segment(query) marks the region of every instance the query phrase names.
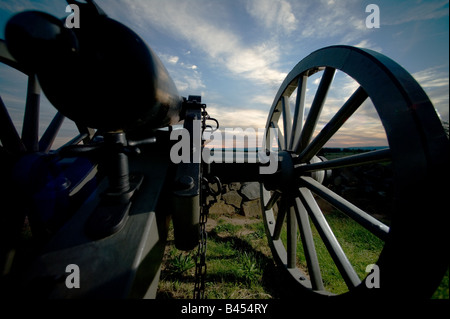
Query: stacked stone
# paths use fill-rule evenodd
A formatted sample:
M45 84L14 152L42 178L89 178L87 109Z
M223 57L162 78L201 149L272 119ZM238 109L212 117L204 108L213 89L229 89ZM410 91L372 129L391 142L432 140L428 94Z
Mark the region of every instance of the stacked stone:
M222 186L222 191L218 198L218 201L210 209L210 214L223 214L228 215L239 214L246 217L257 217L261 216L260 195L260 184L257 182L244 182L246 183L233 182Z

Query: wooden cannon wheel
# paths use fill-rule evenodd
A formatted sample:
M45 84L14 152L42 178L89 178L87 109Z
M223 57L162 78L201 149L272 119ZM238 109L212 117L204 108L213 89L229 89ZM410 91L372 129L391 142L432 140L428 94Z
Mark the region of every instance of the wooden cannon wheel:
M293 296L298 293L308 296L358 296L429 297L435 290L448 266L448 245L445 228L448 222L445 206L446 181L448 177L449 142L435 109L423 90L410 74L395 62L383 55L373 51L347 46L331 46L314 52L298 63L287 76L276 95L267 119L265 149L278 155L279 163L277 173L262 178L261 191L263 215L267 236L274 258L289 280L288 295ZM337 192L331 182L323 182L325 177L331 170L359 167L378 163L386 163L392 167L394 184L392 213L388 220L380 220ZM365 103L372 102L386 135L388 148L326 161L318 156L327 144ZM363 229L384 242L382 250L372 263L378 268L370 273L371 266L361 274L341 245L337 230L331 228L321 207L324 201L359 224ZM343 90L334 83L338 73L354 80L355 91L338 110L323 120L322 115L331 111L327 108L333 102L327 100L331 92ZM326 273L337 270L347 288L338 292L324 278ZM333 271L318 255L317 245L325 246L333 262ZM319 85L312 98L307 97L312 91L312 75ZM326 123L320 131L318 123ZM309 109L305 101L312 101ZM273 143L273 136L277 136L277 142Z

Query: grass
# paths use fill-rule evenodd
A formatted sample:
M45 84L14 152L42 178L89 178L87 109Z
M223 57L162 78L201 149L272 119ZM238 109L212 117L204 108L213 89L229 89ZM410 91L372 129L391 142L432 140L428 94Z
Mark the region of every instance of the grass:
M208 233L207 260L207 275L205 296L209 299L264 299L283 298L283 279L273 261L270 249L267 242L263 223L261 219L251 219L246 221L241 217L209 216L210 222ZM367 265L375 262L383 246L383 242L365 230L346 216L337 211L325 215L328 222L344 251L361 279L365 278ZM186 299L193 297L196 249L190 252L181 252L174 247L173 230L170 228L168 242L163 263L157 298L162 299ZM341 293L347 291L347 287L313 225L312 229L325 287L333 293ZM448 272L434 296L435 299L449 299L449 279ZM302 245L297 245L298 267L306 268ZM286 232L282 232L282 239L286 237Z
M383 246L384 242L368 232L361 226L343 214L338 211L334 211L326 216L327 221L333 231L343 250L360 278L363 279L368 274L365 272L367 265L376 263ZM321 273L325 288L329 291L336 294L340 294L349 291L326 247L322 241L316 229L310 220L316 249L317 256L321 267ZM303 247L300 243L297 247L297 266L306 271L307 267ZM283 231L281 237L286 247L286 231Z
M215 227L208 232L207 260L207 278L205 295L209 299L265 299L278 297L273 288L277 286L275 281L278 275L270 254L264 233L264 226L260 219L253 223L242 225L237 225L219 218ZM195 266L188 261L195 260L196 249L189 253L178 251L173 244L173 231L169 230L169 241L166 250L157 297L162 299L171 298L193 298Z
M434 294L433 293L432 299L449 299L449 271L447 268L447 271L441 283Z

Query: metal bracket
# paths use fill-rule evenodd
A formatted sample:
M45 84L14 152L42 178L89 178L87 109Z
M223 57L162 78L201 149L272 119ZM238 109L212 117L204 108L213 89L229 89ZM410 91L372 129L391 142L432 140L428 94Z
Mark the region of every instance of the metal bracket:
M200 202L201 172L201 146L202 130L201 125L196 126L202 119L202 109L207 105L201 104L201 96L191 96L182 104L186 112L184 127L189 131L190 141L190 163L179 163L176 171L172 205L175 240L175 244L178 249L185 250L191 250L198 245L199 235Z
M132 203L132 197L142 184L143 179L143 175L129 175L129 188L126 192L120 193L110 193L106 192L101 195L101 199L99 204L86 222L85 229L87 235L93 239L100 239L111 235L121 230L126 223Z
M119 231L126 223L131 205L133 196L143 182L143 175L129 175L128 153L140 153L138 146L157 142L155 138L151 138L140 141L131 141L126 139L125 132L115 132L105 133L104 141L96 144L88 145L77 145L64 148L58 154L63 157L79 156L92 157L98 157L100 160L100 168L105 170L109 185L106 191L102 193L100 202L87 221L85 227L85 231L88 236L93 239L100 239L111 235Z

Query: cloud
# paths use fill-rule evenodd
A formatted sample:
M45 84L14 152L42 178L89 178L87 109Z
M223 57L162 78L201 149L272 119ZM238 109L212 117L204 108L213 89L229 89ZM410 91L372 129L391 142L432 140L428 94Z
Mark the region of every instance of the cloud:
M412 74L415 79L422 87L429 97L431 101L436 109L442 120L449 121L449 75L448 66L437 66L435 67L431 67L421 71Z
M166 65L171 76L172 77L177 88L181 94L188 93L197 92L202 89L206 88L206 87L203 81L201 72L198 69L197 65L187 63L182 61L180 57L172 55L161 53L157 53L163 63Z
M417 1L412 5L405 5L405 1L389 1L389 10L383 10L385 5L381 4L379 5L381 13L382 25L397 25L414 21L432 20L441 18L449 15L448 6L449 0L444 1Z
M422 87L427 89L444 88L448 90L449 84L449 80L448 67L446 72L442 70L445 68L439 67L431 67L413 74L413 77L420 83Z
M250 103L253 105L258 105L262 107L260 108L267 108L267 112L268 110L268 109L272 104L275 96L271 94L272 95L266 94L268 95L257 95L253 96L250 100Z
M353 45L353 46L366 49L370 49L378 52L382 52L382 48L379 46L373 43L369 40L367 39L363 39L365 40L362 40L358 43Z
M266 29L271 30L281 31L289 34L296 30L297 26L297 20L294 13L293 13L291 4L287 1L283 0L249 0L246 7L249 14L258 22L263 25Z
M225 107L222 105L213 103L209 103L207 110L209 114L213 117L218 119L221 127L235 127L236 123L240 123L239 126L246 127L251 127L256 129L265 127L268 115L268 112L264 110L253 108L231 107Z
M226 129L230 130L235 133L236 136L247 136L253 143L257 138L260 142L254 142L261 144L262 139L260 138L263 134L268 116L268 112L258 109L245 109L237 107L225 107L222 105L210 103L207 109L208 113L213 117L219 119L220 129L222 133L226 132ZM207 146L212 147L222 147L222 141L213 141ZM235 147L245 147L241 140ZM242 132L238 131L240 127L244 131ZM254 134L247 134L252 133Z
M219 11L221 4L211 6L210 2L202 0L193 2L188 2L179 0L173 1L164 1L148 0L144 1L128 0L125 6L130 13L129 18L131 25L135 25L141 30L151 30L155 27L163 32L169 33L171 37L185 41L191 46L205 53L209 63L219 68L223 67L233 75L261 83L280 83L285 75L274 66L278 61L280 55L276 45L265 43L248 46L243 39L241 34L233 32L232 28L227 28L220 22L225 20L226 12ZM109 10L113 12L112 17L116 14L122 17L123 13L114 11L114 6L109 6Z
M184 75L181 80L176 80L177 84L178 85L176 86L180 88L180 91L191 92L197 92L202 89L206 87L202 81L200 73L196 72L195 72L191 74ZM180 87L184 87L183 91Z
M179 58L180 57L174 56L170 56L167 58L167 62L171 64L176 64L178 62Z
M279 84L285 78L286 73L282 72L271 66L272 63L278 61L279 53L277 47L264 44L262 45L249 48L243 47L235 47L236 51L225 52L225 57L224 61L229 71L235 74L240 75L248 79L267 84Z
M298 15L299 25L299 29L303 38L326 38L337 37L341 38L341 43L353 43L368 31L365 25L365 13L360 3L356 0L341 1L325 0L310 2L301 2L295 3L295 12L302 13Z

